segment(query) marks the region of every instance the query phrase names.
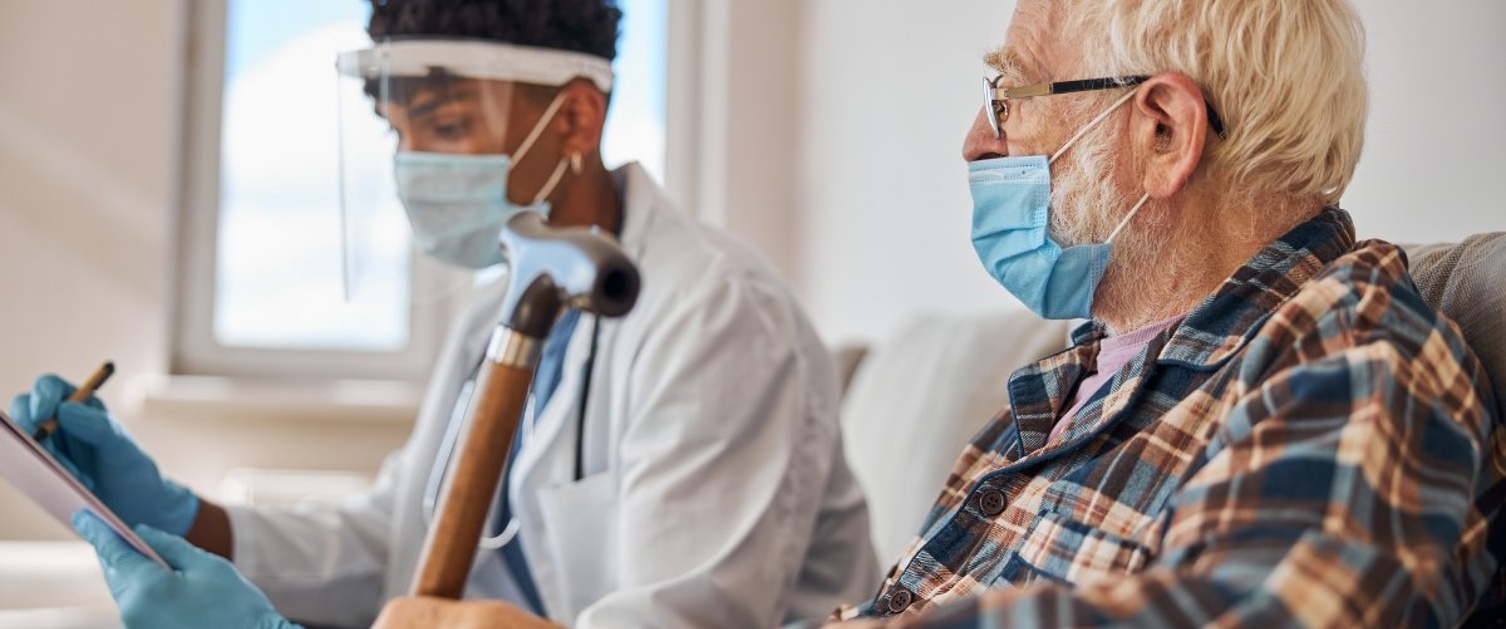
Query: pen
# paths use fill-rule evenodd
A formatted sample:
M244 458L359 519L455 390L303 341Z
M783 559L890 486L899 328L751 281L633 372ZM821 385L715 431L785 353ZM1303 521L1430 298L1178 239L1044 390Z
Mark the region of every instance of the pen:
M73 394L68 397L67 401L81 403L86 401L114 374L115 367L112 361L105 361ZM56 430L58 425L58 420L54 417L40 424L33 436L38 442Z

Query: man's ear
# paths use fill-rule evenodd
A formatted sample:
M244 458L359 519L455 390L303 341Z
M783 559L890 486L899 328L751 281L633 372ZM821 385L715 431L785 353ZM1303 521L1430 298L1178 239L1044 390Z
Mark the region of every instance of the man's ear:
M565 129L562 145L565 156L581 155L586 156L591 155L598 150L601 141L608 104L607 97L587 80L578 79L566 85L562 90L563 101L558 117Z
M1184 188L1200 164L1207 139L1208 124L1206 103L1201 90L1191 78L1181 74L1167 73L1156 76L1142 84L1133 102L1135 115L1131 123L1131 134L1138 154L1143 156L1146 167L1143 184L1145 190L1153 199L1162 200L1175 195Z

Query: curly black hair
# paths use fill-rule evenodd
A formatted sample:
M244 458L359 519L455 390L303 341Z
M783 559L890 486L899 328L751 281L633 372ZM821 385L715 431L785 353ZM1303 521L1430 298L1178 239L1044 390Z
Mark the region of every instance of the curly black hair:
M443 37L474 38L521 45L587 53L611 60L615 59L621 12L614 0L370 0L372 10L367 30L373 41L409 37Z

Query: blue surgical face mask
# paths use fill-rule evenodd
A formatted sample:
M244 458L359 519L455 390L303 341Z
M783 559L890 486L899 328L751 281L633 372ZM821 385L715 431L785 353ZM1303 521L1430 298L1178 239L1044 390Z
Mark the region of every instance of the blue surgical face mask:
M1051 165L1093 128L1134 96L1132 92L1084 127L1052 157L1040 156L1008 157L977 161L969 164L969 182L974 206L972 232L974 250L990 275L1036 314L1047 319L1091 318L1094 293L1109 263L1112 241L1149 199L1148 194L1142 198L1104 243L1063 247L1050 235Z
M533 210L548 216L550 208L546 200L563 176L568 161L563 159L531 204L522 206L508 200L508 183L512 166L524 156L542 133L563 101L557 98L516 152L516 157L503 154L477 155L399 151L394 160L397 192L408 217L416 246L427 255L456 266L479 269L504 262L498 238L507 221L519 212Z

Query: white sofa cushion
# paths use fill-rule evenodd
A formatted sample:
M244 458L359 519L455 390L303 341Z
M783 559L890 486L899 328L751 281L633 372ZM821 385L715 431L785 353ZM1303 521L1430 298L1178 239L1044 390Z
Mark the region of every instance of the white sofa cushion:
M0 629L22 628L33 629L114 629L120 627L117 610L105 583L94 550L85 542L38 542L0 541Z
M908 324L895 337L872 348L858 367L843 403L842 420L849 463L867 495L874 540L881 562L896 559L912 538L968 440L1007 405L1007 382L1014 370L1066 347L1068 323L1043 321L1027 311L1016 311L984 316L926 315Z

